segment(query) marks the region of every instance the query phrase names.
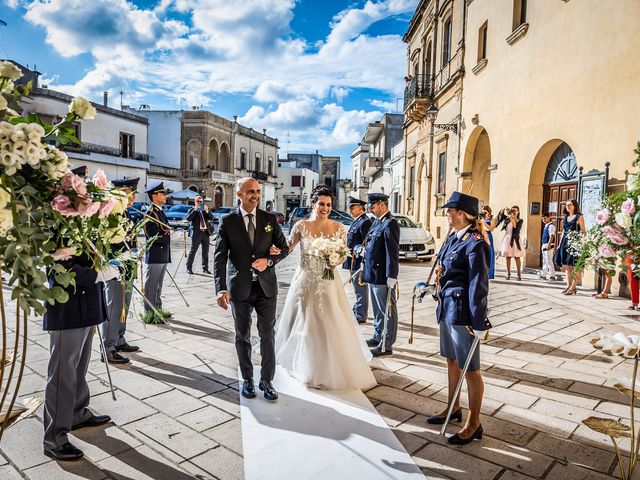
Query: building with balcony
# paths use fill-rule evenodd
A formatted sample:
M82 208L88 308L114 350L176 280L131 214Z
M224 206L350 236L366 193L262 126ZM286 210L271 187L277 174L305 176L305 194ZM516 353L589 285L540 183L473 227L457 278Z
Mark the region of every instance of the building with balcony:
M370 178L369 185L369 190L375 192L382 192L390 195L392 185L391 162L391 152L393 146L403 139L403 125L404 115L398 114L385 113L380 120L369 124L363 136L361 144L368 145L368 156L361 161L361 172L363 176Z
M421 0L418 5L403 39L407 45L407 70L404 103L405 122L404 127L405 159L403 212L432 231L438 240L446 233L447 220L441 207L447 197L458 186L451 179L456 177L459 170L460 147L459 136L463 78L465 74L464 65L464 16L467 0Z
M212 199L214 208L236 205L235 184L239 178L250 176L257 179L262 185L261 208L274 210L277 176L278 140L267 135L265 130L260 132L239 124L236 118L230 120L204 110L176 111L152 110L147 107L136 111L149 119L151 165L150 174L156 179L165 181L168 187L174 189L189 189L204 193Z
M370 177L365 175L362 167L368 159L369 151L369 145L360 143L353 151L351 155L352 163L352 173L351 190L349 194L353 197L366 200L370 185Z
M148 122L146 118L131 113L118 110L108 106L108 98L105 93L103 105L92 103L96 110L96 117L91 120L79 120L75 125L76 137L81 141L81 145L72 144L59 146L68 156L72 167L87 165L90 176L100 169L104 171L108 179L140 177L139 191L143 192L147 182L147 171L149 167L149 156L147 152L147 140ZM56 123L66 116L73 97L69 95L39 85L39 73L16 63L25 74L22 81L31 80L34 87L30 95L22 99L23 115L35 113L46 123Z

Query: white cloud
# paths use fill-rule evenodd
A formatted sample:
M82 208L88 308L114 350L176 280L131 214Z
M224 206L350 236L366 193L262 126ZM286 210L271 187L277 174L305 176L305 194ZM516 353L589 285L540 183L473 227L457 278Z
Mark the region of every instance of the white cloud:
M149 8L137 7L127 0L20 0L26 4L25 19L46 30L48 44L65 57L89 53L94 58L94 67L72 84L49 86L73 94L82 94L97 100L105 89L113 95L125 90L127 103L155 103L145 98L163 98L165 105L211 105L217 96L239 94L252 97L259 105L250 107L241 119L245 124L278 133L282 141L288 132L296 136L299 145L343 146L359 141L367 123L380 118L380 109L395 111L389 103L378 100L368 101L375 110L366 112L366 103L357 108L343 109L342 105L360 88L379 90L386 99L402 96L406 66L405 47L400 35L373 35L364 33L376 22L413 11L419 0L397 0L367 1L360 7L346 9L334 16L329 34L324 40L311 45L290 28L297 0L158 0ZM49 79L59 72L47 72Z
M373 106L383 110L386 112L394 112L396 111L396 107L400 108L401 106L400 104L396 105L396 103L388 101L383 101L375 99L369 101L369 103Z

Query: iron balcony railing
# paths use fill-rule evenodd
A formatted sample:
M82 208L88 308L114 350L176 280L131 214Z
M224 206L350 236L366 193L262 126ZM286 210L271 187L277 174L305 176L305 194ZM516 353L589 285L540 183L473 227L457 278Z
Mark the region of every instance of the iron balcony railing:
M433 82L431 76L427 74L418 74L411 79L405 88L404 97L404 110L406 111L415 99L430 99L433 95Z
M123 155L120 148L84 142L80 145L59 145L59 148L65 151L87 154L94 153L102 154L119 157L130 158L137 160L149 162L149 155L141 153L135 152L132 157Z

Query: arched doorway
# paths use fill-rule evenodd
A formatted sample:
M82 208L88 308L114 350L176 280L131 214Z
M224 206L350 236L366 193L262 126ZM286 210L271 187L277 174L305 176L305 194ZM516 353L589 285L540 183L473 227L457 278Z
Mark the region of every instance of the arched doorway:
M478 126L472 132L469 139L465 153L462 183L462 191L467 194L472 195L478 198L482 204L489 204L490 200L490 181L491 151L488 133L484 127Z
M217 141L214 139L212 139L209 144L208 151L208 157L207 166L212 167L210 168L218 172L219 156L219 149Z
M214 209L217 209L223 206L224 198L224 192L221 186L216 186L214 191L213 206Z
M200 169L201 147L200 142L196 139L190 139L187 145L187 164L186 168L190 170L196 170Z
M565 205L566 201L578 198L578 189L579 171L575 155L569 145L563 141L556 149L549 160L545 174L543 189L542 213L549 212L556 225L557 236L560 232L562 219L565 213Z
M569 145L561 139L553 139L545 143L539 150L534 158L530 175L528 195L528 206L538 204L540 208L538 214L531 214L528 207L527 236L527 266L540 266L541 262L540 251L540 240L542 227L541 220L541 213L549 212L556 223L558 233L564 210L564 203L568 200L577 198L578 188L579 168L575 154ZM524 208L521 213L526 213Z

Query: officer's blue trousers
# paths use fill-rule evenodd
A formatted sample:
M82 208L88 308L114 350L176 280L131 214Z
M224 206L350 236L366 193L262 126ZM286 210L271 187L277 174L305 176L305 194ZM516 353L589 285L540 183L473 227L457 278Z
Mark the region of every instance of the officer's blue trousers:
M387 299L389 288L387 285L377 285L369 284L370 291L374 316L374 328L373 339L382 342L383 335L385 311L387 307ZM391 296L390 302L385 341L385 349L390 350L395 342L397 337L398 315L395 294L395 289Z
M358 284L359 280L359 276L356 275L352 282L355 294L355 302L353 306L353 312L355 317L358 322L365 322L368 316L369 294L368 286L366 284L362 286Z

